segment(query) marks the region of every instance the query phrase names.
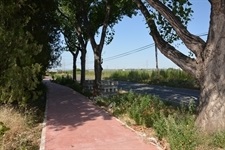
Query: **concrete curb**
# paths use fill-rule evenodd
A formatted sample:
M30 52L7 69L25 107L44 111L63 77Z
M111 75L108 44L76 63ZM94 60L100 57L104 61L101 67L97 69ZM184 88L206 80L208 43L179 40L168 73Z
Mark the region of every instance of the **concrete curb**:
M48 100L48 93L46 93L46 103L45 107L44 120L42 124L42 128L41 139L39 150L45 150L45 144L46 130L47 115L47 110L48 110L47 106ZM44 79L45 84L49 84L47 83L51 81L48 79Z

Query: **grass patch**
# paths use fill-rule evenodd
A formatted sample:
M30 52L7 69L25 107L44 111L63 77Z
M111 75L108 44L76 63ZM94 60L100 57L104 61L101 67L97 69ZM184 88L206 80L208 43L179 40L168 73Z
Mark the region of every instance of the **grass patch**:
M3 126L3 129L1 133L2 133L0 137L0 149L7 150L14 150L12 149L19 150L38 150L39 148L41 133L42 126L39 124L30 124L31 122L31 116L33 116L32 112L28 111L24 113L23 113L18 110L17 110L11 106L1 106L0 109L0 119L2 124L0 128L2 129Z
M221 131L223 132L214 133L212 136L211 145L218 147L222 149L225 149L225 131Z
M112 73L108 78L115 80L124 81L138 82L147 83L150 79L151 71L143 70L131 70L127 71L121 70L117 70L119 71L112 72Z
M41 90L43 94L36 100L26 104L26 107L18 107L18 105L12 104L1 104L0 107L0 149L3 150L38 150L39 148L41 136L43 117L44 119L44 115L46 100L45 94L46 92L46 88L44 84L40 84L37 90Z

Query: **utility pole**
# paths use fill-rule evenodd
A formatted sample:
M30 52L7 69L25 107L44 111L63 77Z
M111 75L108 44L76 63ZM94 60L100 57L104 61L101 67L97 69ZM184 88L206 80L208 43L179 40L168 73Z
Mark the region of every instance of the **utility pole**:
M157 46L155 42L155 53L156 67L156 71L158 72L159 71L158 64L158 55Z

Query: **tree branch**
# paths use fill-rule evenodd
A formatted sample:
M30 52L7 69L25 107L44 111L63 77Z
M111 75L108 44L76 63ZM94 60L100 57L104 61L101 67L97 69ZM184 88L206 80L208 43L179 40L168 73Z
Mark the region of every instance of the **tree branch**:
M67 16L57 7L57 9L60 14L61 15L69 21L71 19Z
M190 33L186 28L181 22L178 17L174 15L172 11L164 5L158 0L147 0L150 5L159 12L159 13L165 17L172 26L178 35L184 43L188 49L192 51L196 56L197 58L201 58L202 57L201 54L203 51L205 46L205 42L199 37Z
M203 55L206 59L213 55L218 48L216 43L222 39L225 38L224 29L224 24L225 6L225 1L223 0L217 0L219 1L213 0L209 0L209 1L211 5L210 22L209 32L208 33L207 44L204 52Z
M87 33L86 31L86 33L88 37L90 40L91 46L94 47L92 48L97 47L97 43L95 39L95 33L93 33L90 21L88 19L87 12L82 11L84 12L82 12L83 16L82 14L83 17L84 25L86 28ZM93 49L94 51L96 50L94 49ZM81 28L80 29L81 31Z
M193 59L185 55L176 49L162 38L159 33L156 26L154 21L149 12L141 0L134 0L138 7L141 11L146 19L148 25L151 31L150 35L151 34L153 38L161 53L162 53L176 64L184 70L195 76L196 68L196 64L197 66L195 59Z
M107 0L106 9L106 13L105 18L103 24L102 30L101 37L99 45L101 51L102 51L105 40L107 28L108 26L109 18L111 11L111 6L109 2L109 0Z

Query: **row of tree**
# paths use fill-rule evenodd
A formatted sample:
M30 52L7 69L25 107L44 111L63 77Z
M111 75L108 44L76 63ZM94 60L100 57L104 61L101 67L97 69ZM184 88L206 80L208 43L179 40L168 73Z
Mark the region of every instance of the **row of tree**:
M61 22L61 32L63 33L66 43L68 52L69 50L73 56L74 60L74 68L73 66L74 74L74 79L76 79L76 62L79 51L81 54L81 85L84 85L85 79L85 68L87 47L87 43L90 42L93 50L94 56L94 67L95 71L94 94L99 94L100 82L101 81L102 67L103 60L102 59L102 52L104 44L108 44L112 41L114 33L113 26L121 20L125 15L131 17L135 12L135 4L131 3L127 0L120 0L116 1L110 0L104 0L102 1L94 0L76 1L70 0L59 0L58 3L58 9L59 15ZM98 37L99 41L96 40Z
M191 3L187 0L93 0L85 0L81 1L71 0L51 0L47 1L41 0L2 0L0 3L0 41L1 45L0 58L0 101L15 101L22 102L36 97L35 90L42 75L47 68L56 63L61 49L65 49L71 52L74 57L74 71L76 71L76 60L79 52L81 55L81 85L83 85L85 80L85 68L87 47L88 41L92 45L94 56L95 82L94 86L95 92L98 95L101 78L103 60L101 56L104 44L108 44L112 41L114 33L113 26L121 20L125 16L131 17L139 12L143 15L150 30L150 34L155 42L160 52L170 59L181 68L192 75L199 81L201 88L200 102L198 108L198 115L196 119L196 125L209 132L220 130L225 130L225 106L224 102L225 90L225 77L224 73L225 67L225 37L225 1L221 0L208 0L211 6L210 24L207 41L205 41L188 31L186 26L192 14ZM193 53L194 57L187 56L182 53L172 45L173 41L178 39L182 40L188 49ZM62 46L60 38L63 34L66 43L66 47Z

